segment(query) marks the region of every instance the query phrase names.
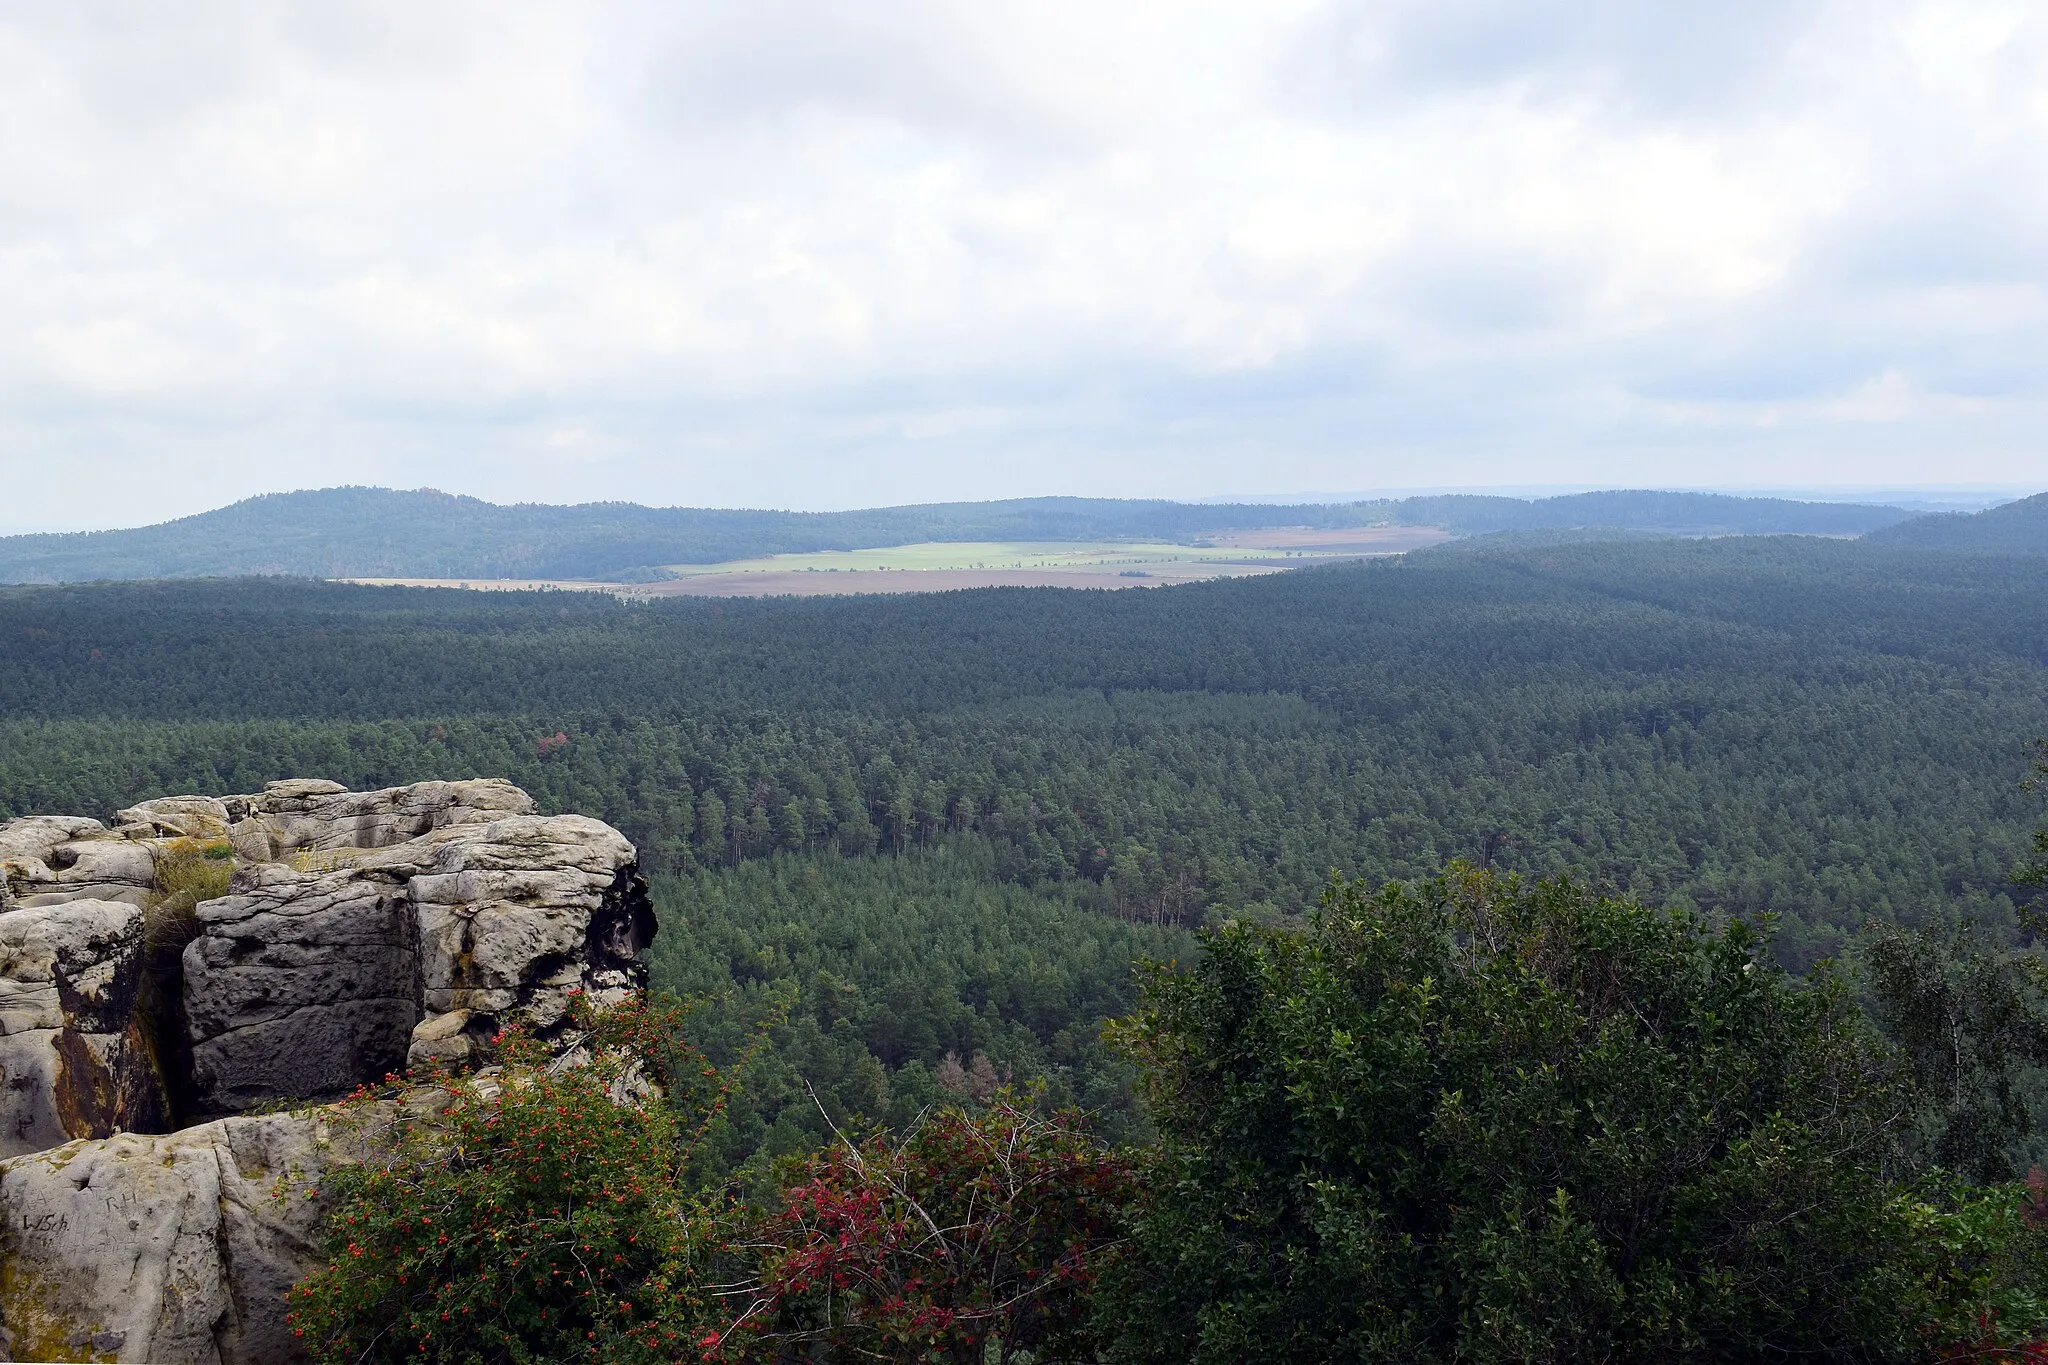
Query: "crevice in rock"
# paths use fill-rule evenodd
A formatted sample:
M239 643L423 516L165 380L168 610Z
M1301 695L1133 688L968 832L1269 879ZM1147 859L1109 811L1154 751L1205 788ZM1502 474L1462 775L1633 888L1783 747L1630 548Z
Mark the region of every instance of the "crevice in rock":
M216 1171L215 1252L227 1294L227 1301L221 1312L208 1327L220 1360L227 1361L235 1357L234 1344L247 1317L234 1259L228 1193L232 1154L224 1155L217 1149L213 1154Z

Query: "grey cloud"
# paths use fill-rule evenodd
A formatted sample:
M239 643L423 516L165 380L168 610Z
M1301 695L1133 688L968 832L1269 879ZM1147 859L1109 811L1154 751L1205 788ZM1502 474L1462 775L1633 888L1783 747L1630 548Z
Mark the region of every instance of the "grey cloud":
M1398 308L1418 325L1471 336L1544 331L1567 322L1580 303L1592 272L1586 262L1562 258L1538 246L1514 255L1494 248L1432 241L1406 256L1383 288L1381 302Z
M938 138L976 137L1039 147L1069 145L1079 131L1069 112L1023 88L986 52L958 6L914 0L892 5L849 6L825 0L716 0L710 4L659 10L620 34L635 47L629 103L653 125L772 126L800 117L860 116L891 120Z
M1645 3L1641 0L1332 0L1305 29L1293 66L1303 90L1329 108L1368 112L1419 92L1519 85L1538 98L1617 103L1636 113L1710 115L1784 80L1795 42L1824 10L1818 0L1722 0L1718 3Z
M1895 358L1868 345L1844 345L1839 338L1819 339L1778 335L1746 339L1744 344L1726 351L1665 358L1661 364L1637 364L1628 384L1631 392L1647 399L1669 402L1747 405L1838 397L1859 385L1880 377Z
M102 128L137 135L170 133L204 110L227 105L247 95L260 82L263 50L272 33L266 15L252 15L229 0L198 0L190 6L151 5L144 0L89 0L75 5L8 4L0 7L0 32L16 50L35 55L40 76L69 95L69 112Z
M1851 286L2034 284L2048 277L2048 237L2043 234L2044 205L2037 185L2009 183L1998 168L1988 168L1980 175L1909 191L1878 210L1871 220L1850 225L1815 242L1808 256L1815 273Z
M0 439L9 493L75 526L82 492L117 521L191 509L268 488L347 480L447 487L497 497L828 504L1056 491L1200 494L1221 490L1549 480L1822 481L1881 455L1890 480L1939 449L1930 477L2004 479L2035 468L2048 328L2043 328L2048 36L1986 0L1668 6L1657 1L1341 0L1302 20L1253 0L1206 7L967 7L926 0L486 5L480 0L52 6L0 3Z

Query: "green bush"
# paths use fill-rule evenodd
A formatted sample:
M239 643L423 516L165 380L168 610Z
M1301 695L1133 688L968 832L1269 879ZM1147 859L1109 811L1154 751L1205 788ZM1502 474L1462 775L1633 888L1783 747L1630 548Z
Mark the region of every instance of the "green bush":
M294 1322L316 1360L474 1362L861 1359L1105 1359L1119 1362L1977 1360L2048 1359L2048 1176L1986 1187L1953 1172L1914 1175L1912 1060L1882 1040L1831 973L1802 982L1773 967L1759 934L1553 882L1532 884L1459 865L1414 886L1335 886L1306 929L1229 924L1190 969L1152 968L1139 1012L1112 1032L1143 1067L1156 1144L1113 1154L1072 1125L1011 1106L928 1112L904 1131L781 1165L782 1190L756 1211L692 1178L693 1155L717 1129L748 1047L722 1072L690 1046L681 1009L641 1002L591 1020L590 1065L566 1068L515 1036L497 1076L391 1088L349 1102L378 1156L331 1172L328 1265L294 1290ZM783 1019L773 1012L752 1035L760 1047Z
M1128 1166L1079 1128L1074 1114L1037 1115L1002 1097L984 1113L945 1109L924 1115L900 1141L881 1133L789 1165L774 1207L748 1211L723 1191L699 1192L686 1174L693 1148L719 1120L734 1083L683 1042L684 1010L658 1002L627 1005L592 1020L589 1064L565 1067L517 1036L501 1040L506 1067L474 1078L402 1083L356 1095L342 1106L370 1158L328 1171L327 1265L293 1288L292 1326L314 1360L327 1364L412 1361L473 1365L576 1361L639 1365L680 1360L778 1361L821 1350L830 1358L982 1360L985 1342L1005 1360L1057 1359L1047 1349L1086 1341L1086 1299L1099 1257L1116 1235ZM650 1071L664 1082L658 1093L643 1086Z
M2017 950L1990 945L1968 926L1950 923L1918 929L1874 925L1861 952L1874 1012L1910 1069L1918 1099L1911 1131L1911 1152L1919 1163L1986 1184L2013 1179L2043 1152L2038 1114L2048 1087L2048 963L2037 949Z
M1906 1209L1914 1245L1925 1267L1918 1293L1927 1306L1923 1339L1943 1365L1977 1361L2048 1362L2048 1176L2037 1170L2026 1181L1979 1187L1963 1183L1930 1187L1928 1199L1908 1202Z
M718 1112L730 1084L680 1045L681 1021L671 1006L634 1003L595 1020L590 1064L564 1068L517 1036L501 1039L507 1067L495 1077L390 1087L387 1095L363 1091L345 1105L377 1157L338 1166L321 1178L337 1205L327 1223L326 1266L293 1289L292 1325L314 1360L331 1365L400 1360L472 1365L589 1360L613 1362L674 1360L684 1355L701 1308L690 1269L722 1227L717 1201L693 1199L675 1177L693 1133L681 1115L694 1114L699 1128ZM620 1104L651 1066L670 1084L670 1098Z
M1895 1184L1893 1166L1905 1102L1889 1056L1832 975L1801 983L1773 968L1758 934L1591 893L1564 880L1529 884L1455 864L1443 877L1411 886L1335 886L1305 931L1233 925L1213 934L1193 971L1156 970L1122 1038L1149 1068L1149 1104L1161 1133L1131 1255L1106 1302L1122 1358L1165 1361L1420 1361L1876 1359L1908 1358L1963 1312L1973 1291L1935 1243L1954 1218Z

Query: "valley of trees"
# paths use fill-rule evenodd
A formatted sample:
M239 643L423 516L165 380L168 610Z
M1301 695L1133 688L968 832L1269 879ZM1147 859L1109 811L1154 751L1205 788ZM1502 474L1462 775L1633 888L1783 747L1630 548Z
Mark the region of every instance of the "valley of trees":
M2030 808L2017 789L2027 737L2047 731L2048 565L2022 559L1927 556L1822 540L1760 539L1432 551L1401 561L1143 594L1008 590L850 601L620 602L585 594L462 594L264 580L0 591L0 635L10 646L0 750L0 812L96 812L164 791L250 789L276 776L316 772L357 786L482 772L511 776L554 808L587 810L621 826L657 871L712 874L767 855L893 855L965 838L985 844L998 881L1065 891L1126 917L1196 923L1208 909L1289 912L1311 902L1331 870L1370 878L1421 875L1453 855L1527 872L1575 870L1644 895L1726 913L1782 915L1791 939L1955 909L2010 923L2009 867L2024 843Z

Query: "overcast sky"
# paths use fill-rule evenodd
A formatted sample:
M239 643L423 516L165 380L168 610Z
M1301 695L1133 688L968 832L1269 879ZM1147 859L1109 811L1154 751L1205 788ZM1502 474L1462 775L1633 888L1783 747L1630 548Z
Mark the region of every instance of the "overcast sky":
M438 487L498 499L831 507L1058 492L1164 496L1474 484L1734 486L2048 483L2048 7L2034 1L1354 0L984 4L825 0L254 3L0 1L0 527L136 524L275 489L353 483Z

